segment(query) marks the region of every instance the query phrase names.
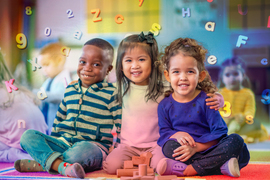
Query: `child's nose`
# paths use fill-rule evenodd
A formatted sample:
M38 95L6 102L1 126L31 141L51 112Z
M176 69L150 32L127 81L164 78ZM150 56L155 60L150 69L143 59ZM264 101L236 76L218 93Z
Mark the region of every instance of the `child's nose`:
M92 66L90 65L85 65L83 69L86 71L92 71Z
M139 63L135 61L135 62L132 63L132 68L136 69L139 68Z
M187 78L186 74L184 73L180 73L179 77L180 75L180 80L186 80Z

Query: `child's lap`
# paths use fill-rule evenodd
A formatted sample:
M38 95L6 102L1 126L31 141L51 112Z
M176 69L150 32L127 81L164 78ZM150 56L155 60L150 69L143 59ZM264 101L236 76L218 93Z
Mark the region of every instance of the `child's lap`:
M108 156L106 160L106 163L111 164L109 163L115 164L119 164L117 165L122 167L125 160L126 161L131 160L133 156L139 156L143 153L147 152L151 152L152 153L151 164L150 166L154 168L155 168L160 159L164 158L165 157L162 152L161 147L157 145L150 148L142 148L132 147L128 145L124 144L119 144L118 147L113 150Z

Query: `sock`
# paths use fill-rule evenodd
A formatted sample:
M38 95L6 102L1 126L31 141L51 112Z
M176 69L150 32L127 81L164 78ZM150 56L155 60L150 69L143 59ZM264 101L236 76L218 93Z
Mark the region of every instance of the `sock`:
M85 173L83 168L82 167L79 163L70 164L65 162L62 162L58 167L58 172L63 175L69 177L74 177L83 179L85 177Z
M22 172L34 172L45 171L41 165L37 162L35 160L21 159L22 160L18 160L14 163L14 167L17 171Z

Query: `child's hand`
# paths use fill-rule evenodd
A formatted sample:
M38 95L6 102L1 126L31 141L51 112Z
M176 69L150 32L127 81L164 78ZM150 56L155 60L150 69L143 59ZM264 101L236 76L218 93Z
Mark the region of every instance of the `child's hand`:
M169 138L175 138L182 146L184 145L188 145L188 144L193 147L197 146L196 145L194 140L188 133L184 132L178 132L176 133Z
M189 145L185 145L181 146L174 150L174 154L171 156L176 157L175 160L180 160L178 161L184 162L186 161L196 153L196 147L192 147ZM178 156L180 157L177 157Z
M234 117L235 121L239 123L239 124L243 124L245 121L245 117L241 114L236 114Z
M210 108L210 109L214 109L217 110L222 107L224 106L224 99L222 95L220 94L215 94L209 93L206 95L210 97L211 98L207 98L206 101L207 102L206 105L211 107Z

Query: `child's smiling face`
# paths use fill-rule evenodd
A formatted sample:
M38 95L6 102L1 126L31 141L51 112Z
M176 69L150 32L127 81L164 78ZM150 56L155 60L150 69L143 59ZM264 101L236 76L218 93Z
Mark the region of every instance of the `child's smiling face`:
M165 78L166 78L168 82L170 82L172 87L174 91L173 96L176 101L187 102L193 99L197 95L196 92L196 87L200 77L200 81L201 81L206 77L202 75L206 72L202 71L200 74L199 72L196 59L190 56L183 55L181 52L170 58L169 67L168 72L166 69L164 72Z
M85 45L82 50L82 54L80 58L79 57L79 62L78 66L77 73L82 83L82 86L88 88L90 85L103 81L106 76L108 73L112 68L110 61L107 57L108 54L102 49L98 47L91 45Z
M223 78L222 76L223 84L224 82L226 88L230 90L238 90L242 89L242 82L244 78L243 74L241 70L241 66L239 65L235 65L233 66L226 66L223 72Z
M123 57L122 61L122 65L123 69L122 70L125 76L130 80L137 85L148 85L149 81L149 77L151 73L151 59L147 52L140 46L137 46L132 49L128 49Z

